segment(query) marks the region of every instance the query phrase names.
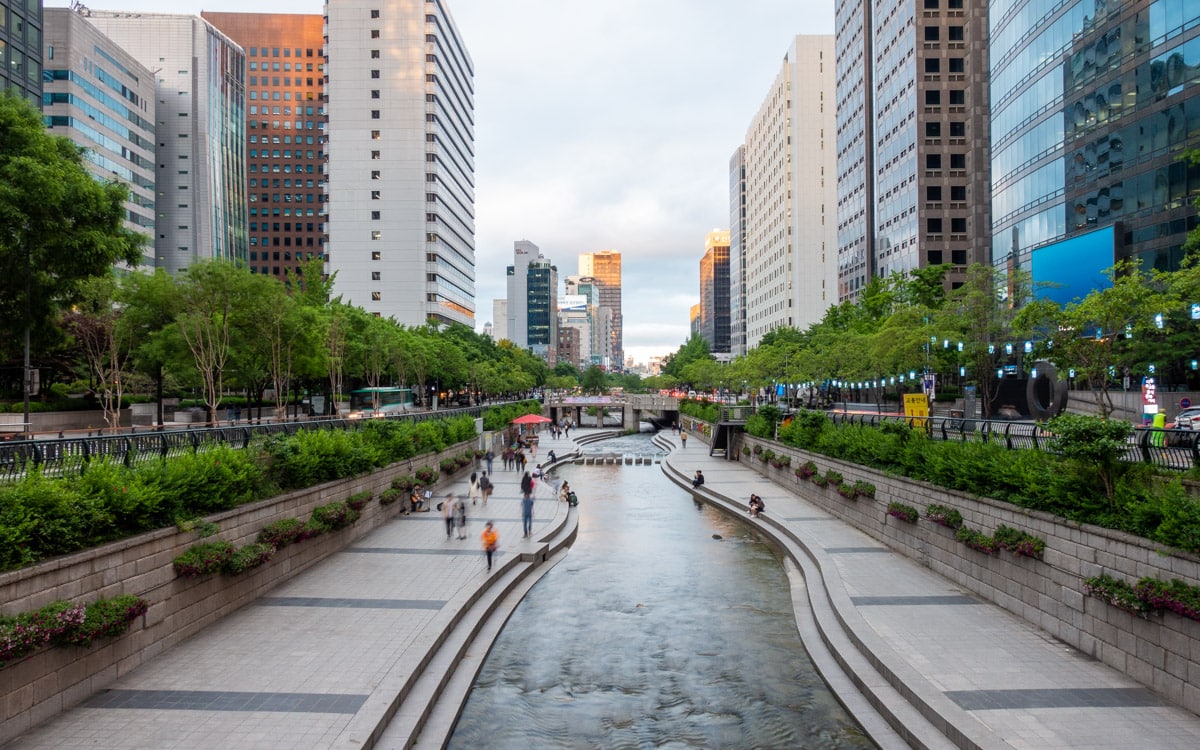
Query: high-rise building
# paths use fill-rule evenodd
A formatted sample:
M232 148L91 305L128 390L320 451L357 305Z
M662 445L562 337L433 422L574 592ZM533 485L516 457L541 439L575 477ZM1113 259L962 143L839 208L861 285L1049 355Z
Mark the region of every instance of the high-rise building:
M495 341L510 339L508 331L508 302L507 298L497 298L493 300L493 307L492 336Z
M21 95L36 107L40 107L42 100L42 53L43 4L40 0L0 0L0 91L9 90Z
M622 283L621 274L621 252L614 250L602 250L579 255L579 276L584 277L591 277L600 281L600 306L608 308L611 312L612 322L611 360L607 366L613 369L619 369L624 359L623 346Z
M323 255L325 226L323 217L325 124L323 95L324 67L323 17L313 14L203 12L201 17L244 48L247 60L247 168L248 176L249 266L252 271L283 278L287 272L297 273L302 261Z
M514 241L514 263L506 268L507 299L506 320L506 337L520 348L529 348L528 336L529 325L528 312L528 286L529 278L528 269L533 262L542 257L538 246L527 240Z
M328 196L328 271L337 273L333 292L375 314L394 318L403 324L420 325L431 319L474 326L475 304L474 193L474 73L467 49L444 0L338 0L326 3L327 32Z
M571 275L566 278L564 286L566 295L578 295L584 298L586 307L588 324L590 328L590 340L586 351L581 355L587 358L583 366L597 366L607 369L614 367L613 350L613 312L611 308L601 304L603 284L596 278L588 276Z
M1179 266L1186 232L1196 225L1192 201L1200 192L1200 168L1179 159L1184 150L1200 146L1200 4L1183 0L1130 0L1123 3L1071 0L1050 6L1030 0L990 1L991 51L992 212L991 261L1032 271L1034 280L1057 283L1048 295L1065 303L1106 282L1103 272L1117 260L1131 257L1147 267L1169 270Z
M735 356L743 356L747 353L746 338L745 278L746 272L743 246L746 218L746 179L744 146L739 146L730 160L730 226L729 249L730 325L730 353Z
M44 16L44 66L43 118L51 133L65 136L84 149L84 166L99 180L117 179L130 189L125 205L125 228L147 236L142 265L154 268L156 193L156 105L155 74L87 21L83 14L67 8L46 8Z
M558 330L556 361L569 363L578 369L581 356L581 343L582 335L579 328L560 324Z
M147 13L123 13L89 10L86 19L156 75L157 199L155 203L155 266L174 274L186 270L193 262L212 258L246 262L248 245L246 153L245 56L239 45L197 16Z
M984 3L961 0L927 0L897 3L880 0L839 0L836 13L837 33L838 258L840 299L855 299L869 279L945 263L953 264L946 281L951 288L960 284L968 264L988 261L988 162L987 11Z
M565 292L558 301L560 348L560 360L568 361L574 366L583 370L593 364L591 359L594 345L593 324L596 308L586 295L571 292L578 286L570 281L579 277L569 277L564 282ZM572 349L568 356L562 352L564 341L568 341ZM564 339L564 331L569 329L575 332L573 340Z
M745 230L741 239L745 262L746 347L753 349L767 332L786 325L803 330L822 319L828 307L837 303L835 253L836 249L834 115L834 40L832 35L797 36L786 55L780 70L747 131L745 142Z
M712 230L706 237L705 245L706 251L700 262L700 334L708 343L711 353L730 353L730 232L726 230Z
M540 256L529 264L527 270L526 297L527 328L526 345L529 350L546 361L552 367L556 362L558 341L557 284L557 268L548 260Z

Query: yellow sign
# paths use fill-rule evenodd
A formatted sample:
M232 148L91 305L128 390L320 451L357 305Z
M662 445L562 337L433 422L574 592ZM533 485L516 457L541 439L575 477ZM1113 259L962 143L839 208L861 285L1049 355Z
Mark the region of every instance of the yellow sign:
M924 393L904 394L904 414L911 419L913 426L925 427L929 414L928 397Z

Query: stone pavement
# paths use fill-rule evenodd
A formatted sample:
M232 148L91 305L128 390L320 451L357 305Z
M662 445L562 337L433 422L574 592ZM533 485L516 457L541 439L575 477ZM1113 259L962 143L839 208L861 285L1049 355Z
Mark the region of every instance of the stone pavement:
M443 747L491 643L525 592L564 555L576 532L577 516L543 490L536 503L534 537L522 541L517 472L496 471L497 490L487 508L470 507L467 540L447 539L438 512L398 517L235 613L124 676L108 689L8 744L9 748L386 748ZM655 441L674 450L662 467L667 476L687 488L696 468L707 476L702 499L745 518L745 499L753 489L765 498L768 510L762 519L746 519L783 551L799 632L814 661L835 693L883 748L1200 748L1200 717L1170 705L1119 672L1092 660L992 604L988 604L739 464L711 456L699 439L680 449L677 436L660 432ZM478 536L486 519L495 520L502 544L495 572L486 574ZM552 447L562 461L582 442L617 433L582 430L569 441L542 436L541 457ZM452 488L465 495L465 479Z
M687 448L673 451L662 467L675 482L688 488L697 468L707 479L699 497L743 516L784 550L798 626L805 644L829 685L884 748L907 742L915 747L1043 748L1200 748L1200 717L1166 702L1125 675L1059 642L1033 625L972 594L736 462L708 456L708 446L694 439ZM767 510L759 520L747 517L747 500L752 490L764 498ZM679 449L679 437L663 431L655 440Z
M549 486L537 487L532 538L523 540L518 471L504 471L500 460L495 461L495 491L486 507L468 505L467 539L447 538L439 511L397 517L226 618L118 679L112 686L9 743L8 748L359 748L374 744L387 728L389 738L378 747L407 747L422 729L428 732L422 745L441 746L458 714L433 711L440 695L461 707L475 673L449 680L458 665L470 660L476 670L501 625L526 590L564 554L576 531L577 515L555 499ZM488 575L479 537L486 519L494 521L501 541L494 572ZM574 450L574 441L552 440L544 433L536 462L552 447L560 457ZM463 477L449 487L465 498L468 484Z

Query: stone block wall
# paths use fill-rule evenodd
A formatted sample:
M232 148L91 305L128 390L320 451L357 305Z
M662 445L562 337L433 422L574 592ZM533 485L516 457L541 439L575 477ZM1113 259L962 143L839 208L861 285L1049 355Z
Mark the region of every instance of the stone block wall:
M774 482L988 601L993 602L1075 648L1123 672L1176 704L1200 714L1200 622L1169 613L1141 618L1083 593L1083 580L1102 573L1134 583L1141 577L1180 578L1193 585L1200 585L1200 557L1178 551L1163 553L1147 540L1124 533L1076 523L1006 503L948 490L743 434L736 446L740 460ZM932 502L960 511L965 525L989 535L1001 524L1027 532L1043 539L1047 545L1042 560L1016 556L1004 550L995 555L978 552L955 540L954 531L924 519L924 510ZM850 482L861 479L876 486L875 498L845 499L833 488L822 488L793 474L796 467L811 459L823 473L832 468ZM791 466L776 469L741 452L743 445L752 451L756 444L791 458ZM886 515L886 507L893 500L915 507L923 517L914 525Z
M374 498L351 527L285 547L264 565L235 577L214 575L199 579L177 578L171 562L199 539L195 532L164 529L45 561L21 570L0 573L0 615L10 615L33 610L57 600L87 602L132 593L150 601L149 612L123 636L90 647L46 648L0 670L3 691L0 706L0 745L29 728L82 701L147 660L239 608L378 527L400 512L401 501L385 507ZM346 498L363 490L377 494L388 488L394 478L412 474L421 466L438 467L441 460L476 449L477 437L445 451L395 463L373 474L331 482L260 501L207 517L221 531L204 541L227 540L239 546L253 541L264 526L285 518L307 519L314 507ZM446 483L455 479L442 473L438 482ZM470 465L458 473L471 472Z

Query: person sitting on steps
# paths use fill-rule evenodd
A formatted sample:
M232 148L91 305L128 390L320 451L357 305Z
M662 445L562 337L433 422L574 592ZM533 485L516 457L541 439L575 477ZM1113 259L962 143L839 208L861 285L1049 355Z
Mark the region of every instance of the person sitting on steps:
M765 504L761 497L752 493L749 500L749 515L752 517L758 517L765 509Z

